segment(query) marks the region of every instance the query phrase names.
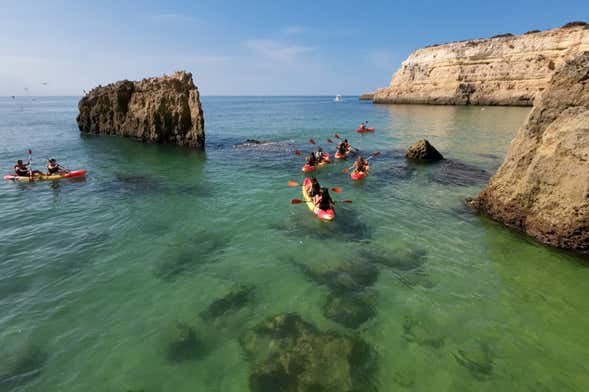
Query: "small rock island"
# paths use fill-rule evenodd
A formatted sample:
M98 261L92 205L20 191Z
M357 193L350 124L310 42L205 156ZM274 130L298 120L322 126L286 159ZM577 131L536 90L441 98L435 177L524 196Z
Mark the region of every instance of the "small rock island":
M80 132L101 135L116 135L135 138L148 143L172 144L192 148L203 148L205 143L204 116L200 100L199 92L193 81L192 74L184 71L178 71L171 75L167 75L135 81L124 80L104 86L99 86L93 89L80 100L77 121Z

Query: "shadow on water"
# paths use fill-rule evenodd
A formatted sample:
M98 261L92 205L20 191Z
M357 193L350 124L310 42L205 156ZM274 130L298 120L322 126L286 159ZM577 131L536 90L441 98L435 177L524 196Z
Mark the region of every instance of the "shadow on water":
M291 217L287 223L270 225L271 228L284 233L290 238L295 237L306 238L304 237L316 238L320 238L324 240L334 240L354 242L365 242L370 240L372 236L372 230L370 226L360 219L360 215L351 208L342 204L336 211L341 211L341 213L336 212L336 219L331 222L322 222L312 216L310 211L304 211ZM306 205L300 205L299 208L306 209Z
M224 235L218 233L214 233L204 230L194 236L194 242L187 244L170 244L169 247L171 251L163 255L163 259L156 263L154 272L157 277L165 281L173 281L183 274L191 272L198 266L206 263L210 263L217 260L225 247L228 245L229 241Z
M14 391L18 387L31 381L40 375L41 371L47 360L47 354L41 348L34 346L29 346L22 350L8 355L2 354L3 358L0 362L0 391L5 392Z

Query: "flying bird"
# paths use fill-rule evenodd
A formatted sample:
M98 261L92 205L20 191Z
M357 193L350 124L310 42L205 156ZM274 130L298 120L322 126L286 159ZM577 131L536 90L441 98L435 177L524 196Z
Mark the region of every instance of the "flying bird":
M46 86L48 83L49 82L41 82L41 84Z

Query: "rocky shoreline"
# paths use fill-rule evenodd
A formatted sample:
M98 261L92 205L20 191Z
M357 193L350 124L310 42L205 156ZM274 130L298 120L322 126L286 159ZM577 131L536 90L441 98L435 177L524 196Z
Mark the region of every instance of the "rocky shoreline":
M589 49L589 25L582 22L574 22L559 28L543 31L532 31L522 35L503 34L487 39L468 40L440 45L432 45L415 51L402 64L401 68L395 73L389 86L376 91L372 102L382 104L430 104L531 106L536 98L547 86L553 74L569 59L577 54Z
M470 206L506 225L523 231L546 244L589 254L589 50L569 61L557 71L544 92L538 99L526 123L512 142L511 147L502 165L488 185L476 198L467 201Z

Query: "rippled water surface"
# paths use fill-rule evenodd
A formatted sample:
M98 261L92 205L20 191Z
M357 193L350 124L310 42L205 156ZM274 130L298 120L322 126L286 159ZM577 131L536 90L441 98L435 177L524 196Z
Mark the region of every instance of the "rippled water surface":
M510 141L529 111L524 108L377 106L350 98L338 105L330 97L282 98L242 97L204 97L208 149L203 153L166 146L147 145L115 137L80 136L76 126L77 98L0 99L0 162L6 171L32 147L33 165L40 166L47 157L56 157L65 167L88 169L87 180L25 184L0 182L0 391L247 391L257 363L244 352L243 336L262 321L281 313L296 313L322 331L330 330L365 341L374 353L376 365L370 376L375 390L458 391L585 391L589 389L589 269L584 261L543 246L468 211L462 201L478 192L501 162ZM300 197L300 189L286 186L288 180L301 181L301 160L293 150L310 150L309 137L329 150L336 131L367 155L380 150L367 180L354 184L341 172L345 163L333 164L317 174L323 185L344 187L340 198L353 199L353 204L337 205L337 220L329 225L317 221L303 205L290 205L290 199ZM409 165L403 158L403 149L421 137L427 137L450 161L434 166ZM356 135L349 131L364 119L378 130L372 135ZM239 146L247 138L270 143ZM348 304L352 311L341 311L340 303Z

